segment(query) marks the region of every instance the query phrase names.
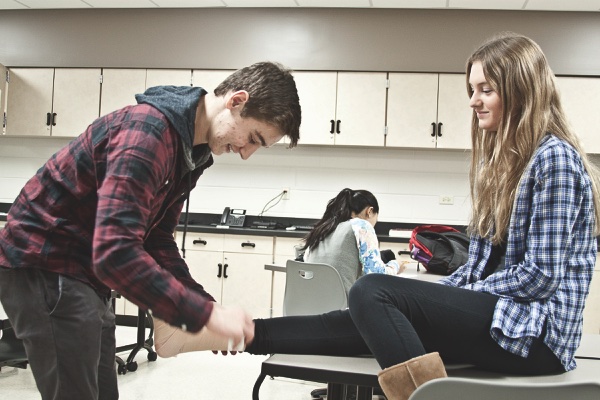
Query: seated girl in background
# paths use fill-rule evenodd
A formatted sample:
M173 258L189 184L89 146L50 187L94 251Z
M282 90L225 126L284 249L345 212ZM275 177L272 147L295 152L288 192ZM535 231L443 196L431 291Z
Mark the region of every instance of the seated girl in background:
M378 220L379 208L377 200L371 192L364 190L353 190L345 188L334 198L328 202L324 215L314 226L313 230L304 238L305 244L300 251L305 250L304 257L305 262L329 264L339 272L347 294L356 280L361 276L373 273L396 275L402 272L405 267L400 267L392 252L392 259L384 261L382 258L376 233L374 227Z

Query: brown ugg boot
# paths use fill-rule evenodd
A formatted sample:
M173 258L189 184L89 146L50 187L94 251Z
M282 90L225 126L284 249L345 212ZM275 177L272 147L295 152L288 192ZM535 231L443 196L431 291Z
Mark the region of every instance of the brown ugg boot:
M378 380L381 387L388 400L407 400L416 388L428 381L438 378L447 377L444 365L438 353L434 352L423 355L385 369L378 374Z

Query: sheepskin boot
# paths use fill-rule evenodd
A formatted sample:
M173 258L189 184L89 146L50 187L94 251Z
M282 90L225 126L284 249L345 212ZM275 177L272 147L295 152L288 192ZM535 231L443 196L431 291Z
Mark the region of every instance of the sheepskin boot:
M418 387L428 381L438 378L447 377L446 370L438 352L423 355L385 369L378 374L378 381L385 395L388 400L407 400L416 389Z

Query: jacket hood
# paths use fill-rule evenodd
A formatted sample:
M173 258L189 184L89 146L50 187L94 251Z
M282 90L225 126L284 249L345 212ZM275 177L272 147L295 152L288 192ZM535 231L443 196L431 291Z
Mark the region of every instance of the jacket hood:
M148 88L143 94L137 94L135 97L138 104L147 104L153 106L162 112L178 133L182 137L184 161L189 171L194 169L205 162L210 153L204 154L198 159L199 154L193 154L193 143L195 128L195 119L198 103L201 97L207 94L205 89L198 87L176 86L157 86Z

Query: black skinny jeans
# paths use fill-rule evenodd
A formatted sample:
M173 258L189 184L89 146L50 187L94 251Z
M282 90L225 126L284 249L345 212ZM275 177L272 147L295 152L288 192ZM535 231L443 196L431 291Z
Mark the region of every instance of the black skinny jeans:
M494 310L498 296L411 279L375 274L370 274L359 279L351 289L349 297L349 310L332 312L313 316L295 316L256 320L255 338L245 351L255 354L283 353L290 354L348 355L373 354L383 369L430 352L439 352L445 361L471 364L483 369L497 372L533 375L563 372L564 368L540 338L534 340L527 358L522 358L503 349L494 341L489 333Z

